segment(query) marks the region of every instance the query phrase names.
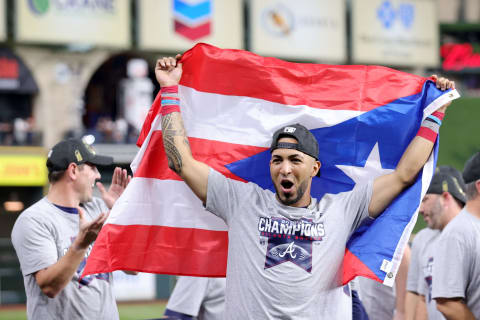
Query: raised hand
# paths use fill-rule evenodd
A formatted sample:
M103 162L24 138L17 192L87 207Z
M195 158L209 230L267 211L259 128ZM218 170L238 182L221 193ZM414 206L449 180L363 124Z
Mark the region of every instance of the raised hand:
M449 79L442 77L439 78L437 75L432 75L431 77L434 82L436 83L436 87L441 90L444 91L448 89L455 89L455 85L454 81L450 81ZM444 105L437 110L444 113L449 105L450 107L451 102L451 100Z
M95 218L95 219L91 221L87 221L84 213L82 208L78 208L79 212L78 211L79 217L79 232L75 240L75 244L78 249L86 249L89 245L95 241L104 223L108 217L109 213L102 213Z
M116 201L121 195L131 180L131 176L127 175L127 170L116 167L113 174L111 185L107 191L101 182L97 182L96 185L99 190L104 201L109 209L111 209Z
M157 60L155 68L155 72L156 78L161 87L166 87L171 86L178 85L182 74L182 64L177 61L181 58L181 55L179 54L174 57L176 58L170 57L164 57Z

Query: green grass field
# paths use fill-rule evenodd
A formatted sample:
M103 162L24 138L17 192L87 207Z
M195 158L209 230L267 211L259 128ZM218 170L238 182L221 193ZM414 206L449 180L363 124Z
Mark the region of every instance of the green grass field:
M163 314L166 305L166 301L157 301L159 302L139 303L119 303L118 307L121 320L147 319L160 318ZM26 312L25 307L0 307L0 320L26 320Z

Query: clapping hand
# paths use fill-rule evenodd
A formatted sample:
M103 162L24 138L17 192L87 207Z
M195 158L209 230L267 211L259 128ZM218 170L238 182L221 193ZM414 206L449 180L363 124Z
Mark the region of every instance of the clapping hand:
M116 167L113 174L111 185L107 191L101 182L97 182L96 185L99 190L104 201L109 209L111 209L116 201L121 195L131 180L131 176L127 174L127 170Z

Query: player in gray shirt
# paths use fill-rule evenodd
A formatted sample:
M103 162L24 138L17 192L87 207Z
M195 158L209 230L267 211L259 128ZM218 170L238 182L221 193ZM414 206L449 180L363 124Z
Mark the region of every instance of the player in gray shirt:
M112 163L112 158L95 154L92 148L81 140L71 139L59 142L49 153L47 163L50 185L47 196L40 200L20 214L12 230L12 242L20 262L27 298L27 319L118 319L118 313L112 289L112 277L111 273L93 275L79 279L94 241L107 217L107 213L126 186L130 178L124 169L116 168L113 175L112 184L107 192L99 181L97 184L104 200L92 197L93 187L96 180L101 177L95 165L108 165Z
M401 320L405 319L405 301L407 276L411 253L408 245L405 249L395 280L395 286L393 287L386 286L379 282L365 277L358 277L355 279L357 286L360 299L368 315L368 320L381 320L388 319Z
M436 301L438 310L448 319L480 319L480 151L468 160L462 173L466 184L466 195L467 201L463 210L444 229L437 243L437 248L434 254L435 263L433 267L433 297Z
M453 167L447 166L439 166L436 170L430 185L420 207L420 213L429 227L423 230L415 237L413 247L415 258L409 270L408 289L409 291L418 295L418 301L415 310L415 315L416 319L438 319L445 319L437 309L435 301L432 297L432 283L436 280L433 276L433 267L436 263L434 258L434 254L437 250L436 243L442 231L459 213L463 207L466 200L464 191L465 187L461 173Z
M352 191L334 195L326 194L320 199L312 198L310 194L312 179L319 174L321 164L318 159L318 144L314 136L303 125L295 124L282 127L274 133L271 145L270 174L277 193L261 188L255 184L228 179L192 157L179 109L178 86L182 71L177 57L158 59L155 72L162 91L162 130L163 142L170 168L180 175L209 211L224 219L228 227L229 244L228 251L225 319L350 319L352 315L350 292L347 286L342 287L341 282L343 256L348 238L364 219L377 217L399 193L411 184L431 154L434 141L418 135L413 139L394 172L377 178L363 185L356 185ZM453 88L453 83L441 77L437 82L437 86L442 89ZM430 123L430 129L433 133L438 132L438 127ZM438 110L444 112L449 103Z
M223 320L225 308L225 294L226 278L220 278L194 277L184 276L179 276L174 289L170 296L166 307L165 314L169 319L183 319L214 320Z

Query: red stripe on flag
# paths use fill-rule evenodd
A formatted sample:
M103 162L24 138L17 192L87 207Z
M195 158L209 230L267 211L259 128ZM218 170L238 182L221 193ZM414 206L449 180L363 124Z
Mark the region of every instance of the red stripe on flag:
M196 276L222 277L226 275L228 240L228 235L226 231L217 231L188 228L179 228L160 226L130 225L126 226L122 225L106 224L102 229L95 243L82 276L99 273L110 272L116 270L128 270L155 273Z
M225 165L254 155L269 149L260 147L250 146L189 137L189 141L193 156L197 160L206 164L229 178L244 181L244 180L235 175L228 170ZM162 132L157 130L152 133L151 139L139 166L135 173L135 177L155 178L166 180L183 180L175 173L169 169L162 138Z
M141 146L148 135L151 128L151 125L153 121L161 109L161 95L160 90L149 110L142 127L141 131L137 140L136 144L138 147L142 147Z
M357 276L361 276L366 277L380 282L384 282L378 278L362 261L347 249L346 249L344 257L343 268L343 279L342 283L345 284L352 280Z
M420 92L426 79L399 71L379 66L345 65L329 65L292 63L269 57L262 57L252 53L234 49L226 50L202 43L189 50L182 55L183 71L180 84L193 88L199 91L227 95L252 97L289 105L307 105L314 108L338 110L349 110L368 111L393 101L401 97L409 96ZM226 81L227 77L233 81Z

